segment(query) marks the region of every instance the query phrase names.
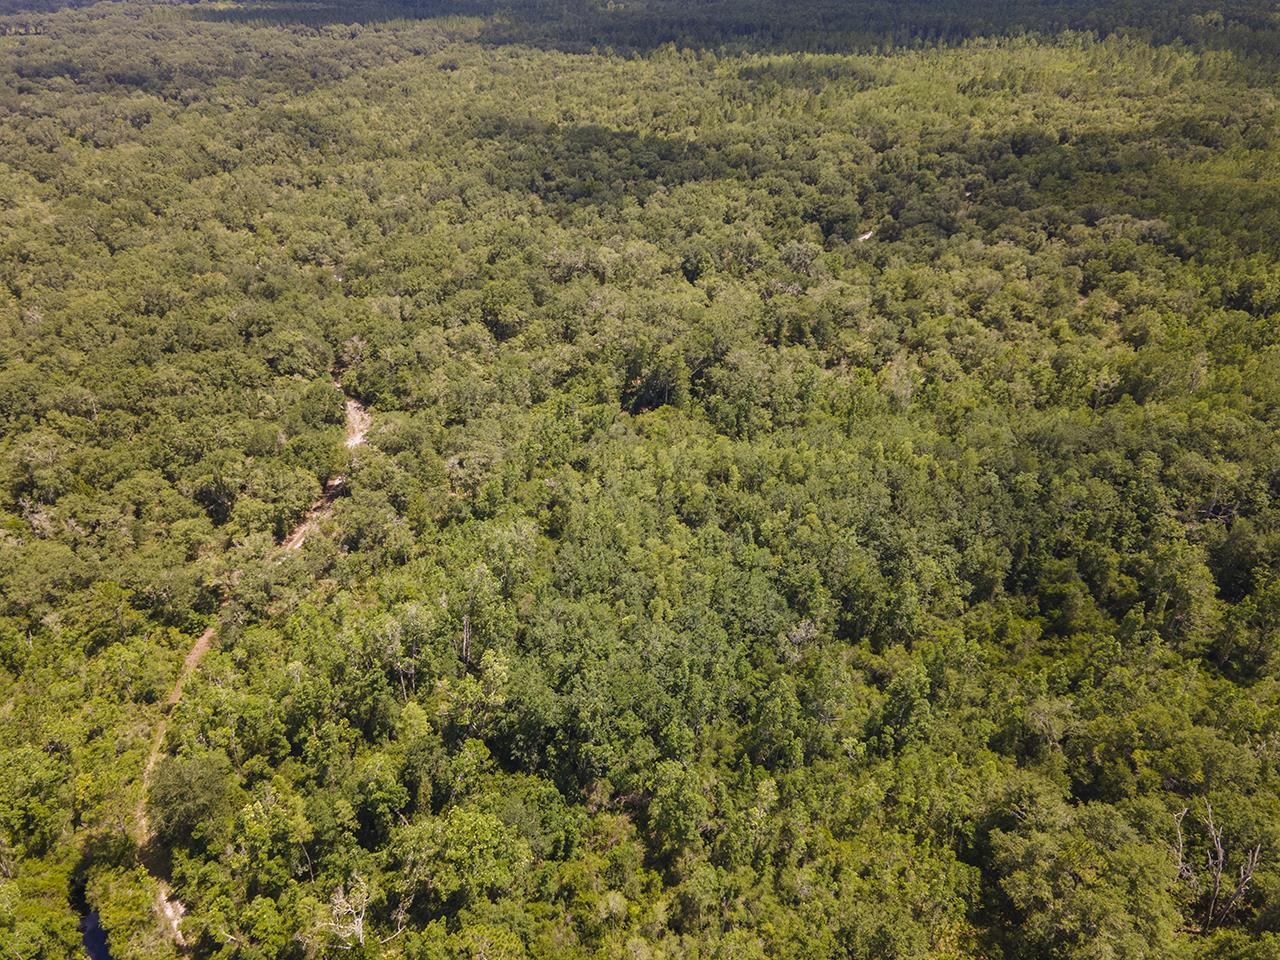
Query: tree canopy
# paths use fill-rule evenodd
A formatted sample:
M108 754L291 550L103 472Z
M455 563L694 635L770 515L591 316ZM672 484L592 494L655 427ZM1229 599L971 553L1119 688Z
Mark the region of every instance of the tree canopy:
M81 956L80 915L97 916L114 960L315 958L1263 958L1280 956L1280 27L1269 3L719 2L164 3L0 1L0 945L20 960ZM277 547L327 490L333 500L299 551ZM188 649L211 624L215 647L170 701ZM367 444L343 445L346 398L371 412ZM134 842L140 802L153 839ZM157 728L162 756L143 777Z

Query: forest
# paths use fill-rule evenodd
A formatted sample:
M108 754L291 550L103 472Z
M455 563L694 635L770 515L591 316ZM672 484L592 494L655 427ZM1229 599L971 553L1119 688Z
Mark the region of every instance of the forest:
M676 960L1278 960L1280 953L1280 11L1273 0L386 0L0 1L0 958L7 960Z

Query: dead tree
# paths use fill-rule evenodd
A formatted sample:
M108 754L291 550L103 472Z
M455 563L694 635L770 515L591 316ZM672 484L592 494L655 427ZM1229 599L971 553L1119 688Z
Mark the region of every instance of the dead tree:
M1233 874L1228 865L1229 858L1222 828L1215 821L1211 804L1206 800L1204 813L1199 819L1209 842L1203 870L1198 870L1188 856L1182 825L1189 808L1184 808L1173 817L1175 829L1175 842L1171 848L1177 865L1177 880L1187 886L1196 901L1202 903L1199 931L1206 932L1225 923L1239 907L1259 865L1261 857L1261 844L1256 845L1245 853L1243 861Z
M331 902L333 921L324 925L343 942L338 946L350 950L356 945L364 946L365 940L365 915L370 899L369 889L366 880L358 874L354 874L350 886L340 886L333 895Z

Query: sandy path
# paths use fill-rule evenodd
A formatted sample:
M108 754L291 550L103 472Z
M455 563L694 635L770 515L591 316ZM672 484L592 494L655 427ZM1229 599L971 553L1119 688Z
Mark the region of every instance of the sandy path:
M296 551L301 547L319 519L324 515L341 490L346 480L345 475L338 475L329 480L321 494L304 517L281 542L281 547L287 551ZM356 399L348 397L346 401L346 433L344 444L349 451L363 444L372 421L371 414Z
M372 415L356 399L348 397L346 401L346 434L345 445L349 450L364 443L366 435L372 423Z

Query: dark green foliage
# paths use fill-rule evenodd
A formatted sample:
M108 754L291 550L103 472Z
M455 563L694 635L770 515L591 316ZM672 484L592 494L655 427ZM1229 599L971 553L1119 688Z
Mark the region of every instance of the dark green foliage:
M197 753L177 758L168 758L161 763L151 781L148 802L158 837L166 844L189 844L200 836L213 821L229 798L233 770L225 754L220 751Z

